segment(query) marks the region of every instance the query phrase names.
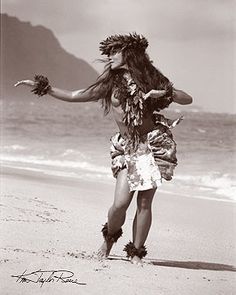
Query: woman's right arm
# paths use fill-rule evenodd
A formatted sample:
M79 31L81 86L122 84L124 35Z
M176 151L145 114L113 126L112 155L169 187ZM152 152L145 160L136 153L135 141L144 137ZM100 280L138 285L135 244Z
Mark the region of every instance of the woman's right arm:
M69 102L84 102L95 101L99 99L98 92L94 89L89 89L87 90L83 89L79 90L71 91L64 90L53 87L52 87L50 91L47 93L51 96L60 100L66 101Z
M84 89L72 91L60 89L55 87L51 87L47 94L57 99L69 102L82 102L95 101L99 99L99 94L97 89L90 89L84 90ZM21 85L25 85L31 87L32 89L36 86L36 82L31 80L23 80L18 82L13 86L17 87Z

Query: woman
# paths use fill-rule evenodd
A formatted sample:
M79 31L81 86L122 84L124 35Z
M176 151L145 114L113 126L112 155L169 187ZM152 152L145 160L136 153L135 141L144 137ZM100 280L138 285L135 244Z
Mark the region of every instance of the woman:
M115 120L120 130L111 139L111 147L112 169L116 182L114 201L108 213L108 220L102 228L104 242L98 252L99 257L107 257L113 245L122 234L122 226L125 221L126 211L129 206L135 191L137 191L137 209L133 224L133 234L132 241L127 244L124 249L132 263L141 264L143 258L147 253L145 243L151 224L152 215L151 208L152 202L156 189L161 185L162 179L171 180L174 168L177 164L176 153L176 145L172 136L171 130L182 118L173 121L166 118L158 112L167 107L173 102L180 104L191 104L192 98L183 91L175 89L167 78L157 69L153 66L146 52L148 41L142 36L135 34L111 36L100 43L100 49L102 54L108 57L106 66L104 71L97 81L85 90L67 91L50 86L47 78L40 76L35 76L35 81L29 80L18 81L14 86L25 85L32 87L32 92L40 96L48 94L58 99L70 102L84 102L101 100L106 115L112 109Z

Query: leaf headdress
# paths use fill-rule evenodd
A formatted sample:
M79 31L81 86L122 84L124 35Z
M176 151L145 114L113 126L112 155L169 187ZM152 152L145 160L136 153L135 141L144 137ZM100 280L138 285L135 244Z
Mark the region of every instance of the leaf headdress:
M148 42L146 38L141 35L139 35L136 33L131 33L127 35L124 35L118 34L110 36L106 39L101 42L100 41L100 46L99 48L101 52L102 55L108 55L123 51L123 50L130 49L142 51L144 52L145 50L148 46Z

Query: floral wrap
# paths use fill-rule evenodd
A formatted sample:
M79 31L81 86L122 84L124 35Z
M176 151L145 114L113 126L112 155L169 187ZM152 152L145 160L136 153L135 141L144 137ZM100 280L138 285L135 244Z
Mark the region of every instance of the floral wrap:
M111 146L110 153L112 161L111 166L112 171L115 178L117 177L119 171L127 167L127 178L130 190L131 191L140 191L155 188L160 186L163 178L166 180L171 180L173 175L173 170L177 164L176 151L176 145L171 132L171 128L178 124L182 118L175 120L166 119L163 115L158 114L154 114L154 120L156 125L155 129L140 137L140 142L136 150L130 149L130 141L122 137L120 133L116 133L111 139Z

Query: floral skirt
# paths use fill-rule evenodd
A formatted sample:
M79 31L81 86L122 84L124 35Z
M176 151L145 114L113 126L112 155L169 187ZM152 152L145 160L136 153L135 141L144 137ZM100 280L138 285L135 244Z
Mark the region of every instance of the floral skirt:
M171 180L173 175L173 171L177 164L176 151L176 144L169 128L161 124L157 124L155 129L141 137L137 148L133 152L130 146L128 139L123 138L120 133L116 133L111 139L111 144L110 153L112 162L111 163L111 167L114 177L116 178L120 170L127 168L127 178L130 190L131 191L141 191L156 188L160 186L162 182L162 179Z

